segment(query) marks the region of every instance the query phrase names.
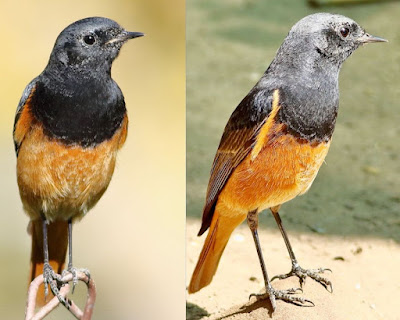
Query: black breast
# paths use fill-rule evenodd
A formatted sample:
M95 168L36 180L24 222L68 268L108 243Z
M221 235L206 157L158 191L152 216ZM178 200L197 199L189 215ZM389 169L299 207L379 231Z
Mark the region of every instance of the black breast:
M126 112L125 104L123 95L116 83L112 80L105 83L93 81L79 84L64 82L59 87L54 83L43 82L39 80L36 85L35 91L31 101L32 112L36 118L43 126L45 134L66 144L77 144L84 147L93 146L111 138L120 127Z
M294 91L284 87L279 90L280 96L280 100L279 121L287 125L287 130L296 137L310 141L326 142L330 140L333 133L336 121L338 109L338 94L335 88L326 90L302 88L299 84Z

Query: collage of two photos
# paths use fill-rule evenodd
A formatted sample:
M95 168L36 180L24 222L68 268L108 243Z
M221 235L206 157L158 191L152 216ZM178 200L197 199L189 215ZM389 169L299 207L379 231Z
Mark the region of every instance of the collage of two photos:
M52 2L45 0L35 3L24 0L20 3L0 2L3 44L1 85L4 115L0 121L2 196L0 259L3 276L0 285L0 319L182 319L193 320L240 319L389 319L400 319L395 300L399 287L400 246L399 103L399 23L400 5L399 1L333 0L306 1L186 0Z

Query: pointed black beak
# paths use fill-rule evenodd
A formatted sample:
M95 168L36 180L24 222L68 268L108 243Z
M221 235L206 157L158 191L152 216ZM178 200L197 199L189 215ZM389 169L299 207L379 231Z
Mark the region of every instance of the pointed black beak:
M386 39L374 36L367 33L365 33L365 34L357 39L357 41L363 44L366 43L383 42L389 42Z
M144 36L146 34L139 32L125 32L125 35L123 35L124 40L127 40L140 37Z
M124 42L131 39L141 37L145 35L144 33L138 32L132 32L124 31L122 32L114 38L105 43L108 44L116 43L123 42Z

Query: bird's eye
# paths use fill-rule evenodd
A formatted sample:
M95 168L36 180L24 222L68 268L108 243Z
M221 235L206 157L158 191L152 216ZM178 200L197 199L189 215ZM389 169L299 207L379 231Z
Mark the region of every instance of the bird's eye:
M85 35L83 39L85 43L89 45L93 45L95 42L96 41L94 36L92 35Z
M344 38L348 36L350 32L349 28L345 27L343 27L340 29L340 33Z

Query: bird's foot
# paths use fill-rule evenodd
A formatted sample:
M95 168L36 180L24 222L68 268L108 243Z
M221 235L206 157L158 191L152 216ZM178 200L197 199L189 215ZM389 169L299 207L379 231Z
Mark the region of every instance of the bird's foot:
M294 263L290 272L286 274L274 276L271 280L271 282L276 279L280 279L280 280L288 278L292 276L296 276L299 278L300 286L302 287L305 282L307 277L309 277L319 283L326 288L326 290L332 293L333 289L332 284L330 280L320 275L326 271L332 272L331 270L327 268L309 269L309 270L301 268L297 263Z
M276 308L276 300L280 300L300 306L307 307L311 307L315 306L313 302L307 299L298 296L294 296L294 294L301 293L304 291L300 288L291 288L287 290L277 290L270 286L266 288L266 293L258 294L250 294L249 299L254 296L258 300L269 299L271 303L273 310L277 309Z
M49 285L54 297L55 295L64 306L68 307L68 303L65 298L61 295L59 290L65 283L60 275L56 274L52 268L49 263L44 263L43 270L43 274L45 293L45 297L47 298L49 291L48 293L48 289Z
M71 273L73 277L72 280L72 295L78 282L78 277L77 272L83 272L88 278L90 281L90 274L89 270L84 268L78 269L74 267L71 265L69 265L67 269L62 272L62 277L66 276L69 273Z

